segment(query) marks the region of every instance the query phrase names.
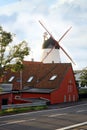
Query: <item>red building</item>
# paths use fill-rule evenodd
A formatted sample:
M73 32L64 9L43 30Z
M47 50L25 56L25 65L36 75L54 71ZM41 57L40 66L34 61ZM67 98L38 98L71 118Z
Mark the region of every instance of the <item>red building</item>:
M74 102L78 100L78 91L76 86L75 79L72 67L70 63L47 63L45 64L41 62L37 62L31 61L33 62L25 61L24 62L24 67L23 71L14 73L9 70L5 75L6 84L7 83L13 84L12 91L12 102L14 103L18 103L14 100L18 97L19 97L22 99L28 99L29 102L29 99L36 98L36 99L38 98L43 99L48 101L52 104L60 103L65 102ZM21 95L20 93L21 91ZM30 101L31 103L31 100Z

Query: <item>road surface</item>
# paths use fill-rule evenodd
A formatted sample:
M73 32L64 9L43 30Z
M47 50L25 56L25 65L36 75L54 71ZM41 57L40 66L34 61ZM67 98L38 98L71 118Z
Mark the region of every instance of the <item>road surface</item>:
M83 102L85 103L78 103L73 105L61 107L61 108L56 105L56 108L52 108L47 110L31 112L19 114L5 116L1 116L0 119L0 130L67 130L87 130L87 101Z

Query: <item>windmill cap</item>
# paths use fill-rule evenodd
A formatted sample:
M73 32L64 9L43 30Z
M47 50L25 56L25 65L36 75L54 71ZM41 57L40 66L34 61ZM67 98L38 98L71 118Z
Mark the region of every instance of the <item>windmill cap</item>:
M56 40L55 40L51 37L49 38L48 39L44 41L42 48L42 49L53 48L55 45L55 49L59 49L59 45L58 45Z

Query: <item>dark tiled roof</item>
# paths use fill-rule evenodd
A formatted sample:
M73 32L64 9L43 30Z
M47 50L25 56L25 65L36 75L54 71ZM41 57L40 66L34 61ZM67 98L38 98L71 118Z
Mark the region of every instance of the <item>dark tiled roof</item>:
M71 65L70 63L50 63L44 64L40 62L34 62L24 61L24 68L22 72L22 79L23 77L22 82L23 88L27 88L25 87L32 88L38 88L38 92L39 90L39 88L44 89L56 89L58 87L65 76L66 73ZM20 88L16 88L18 87L17 83L16 83L18 78L20 77L20 73L18 72L16 73L8 72L6 77L8 78L7 80L12 76L14 75L15 77L13 81L13 85L14 83L13 87L14 87L13 89L15 90ZM32 75L33 77L33 78L31 82L27 82L27 81ZM57 75L57 76L54 80L50 80L51 77L55 75ZM34 91L33 89L30 91Z
M38 88L37 92L38 91L42 91L38 89L44 89L44 91L46 91L45 89L57 89L55 88L59 87L60 84L68 70L71 66L71 64L69 63L46 63L46 64L39 62L34 62L24 61L24 68L22 72L22 78L23 76L22 82L23 88ZM9 72L7 76L8 78L8 79L13 75L15 75L15 79L13 80L14 82L14 89L16 89L16 85L17 87L16 82L15 84L17 78L20 77L19 71L18 73L15 73ZM53 75L57 75L57 76L54 80L50 80L50 79ZM27 82L27 81L32 75L33 77L33 78L31 82ZM32 89L30 90L28 91L35 91Z

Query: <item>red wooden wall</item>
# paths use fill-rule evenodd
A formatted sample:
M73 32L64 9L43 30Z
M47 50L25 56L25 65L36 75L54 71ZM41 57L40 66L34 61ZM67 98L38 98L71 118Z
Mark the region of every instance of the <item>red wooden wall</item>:
M60 103L64 102L68 102L77 101L78 99L78 91L75 83L75 79L71 68L70 68L67 73L62 82L61 83L60 87L58 89L51 93L51 104Z

